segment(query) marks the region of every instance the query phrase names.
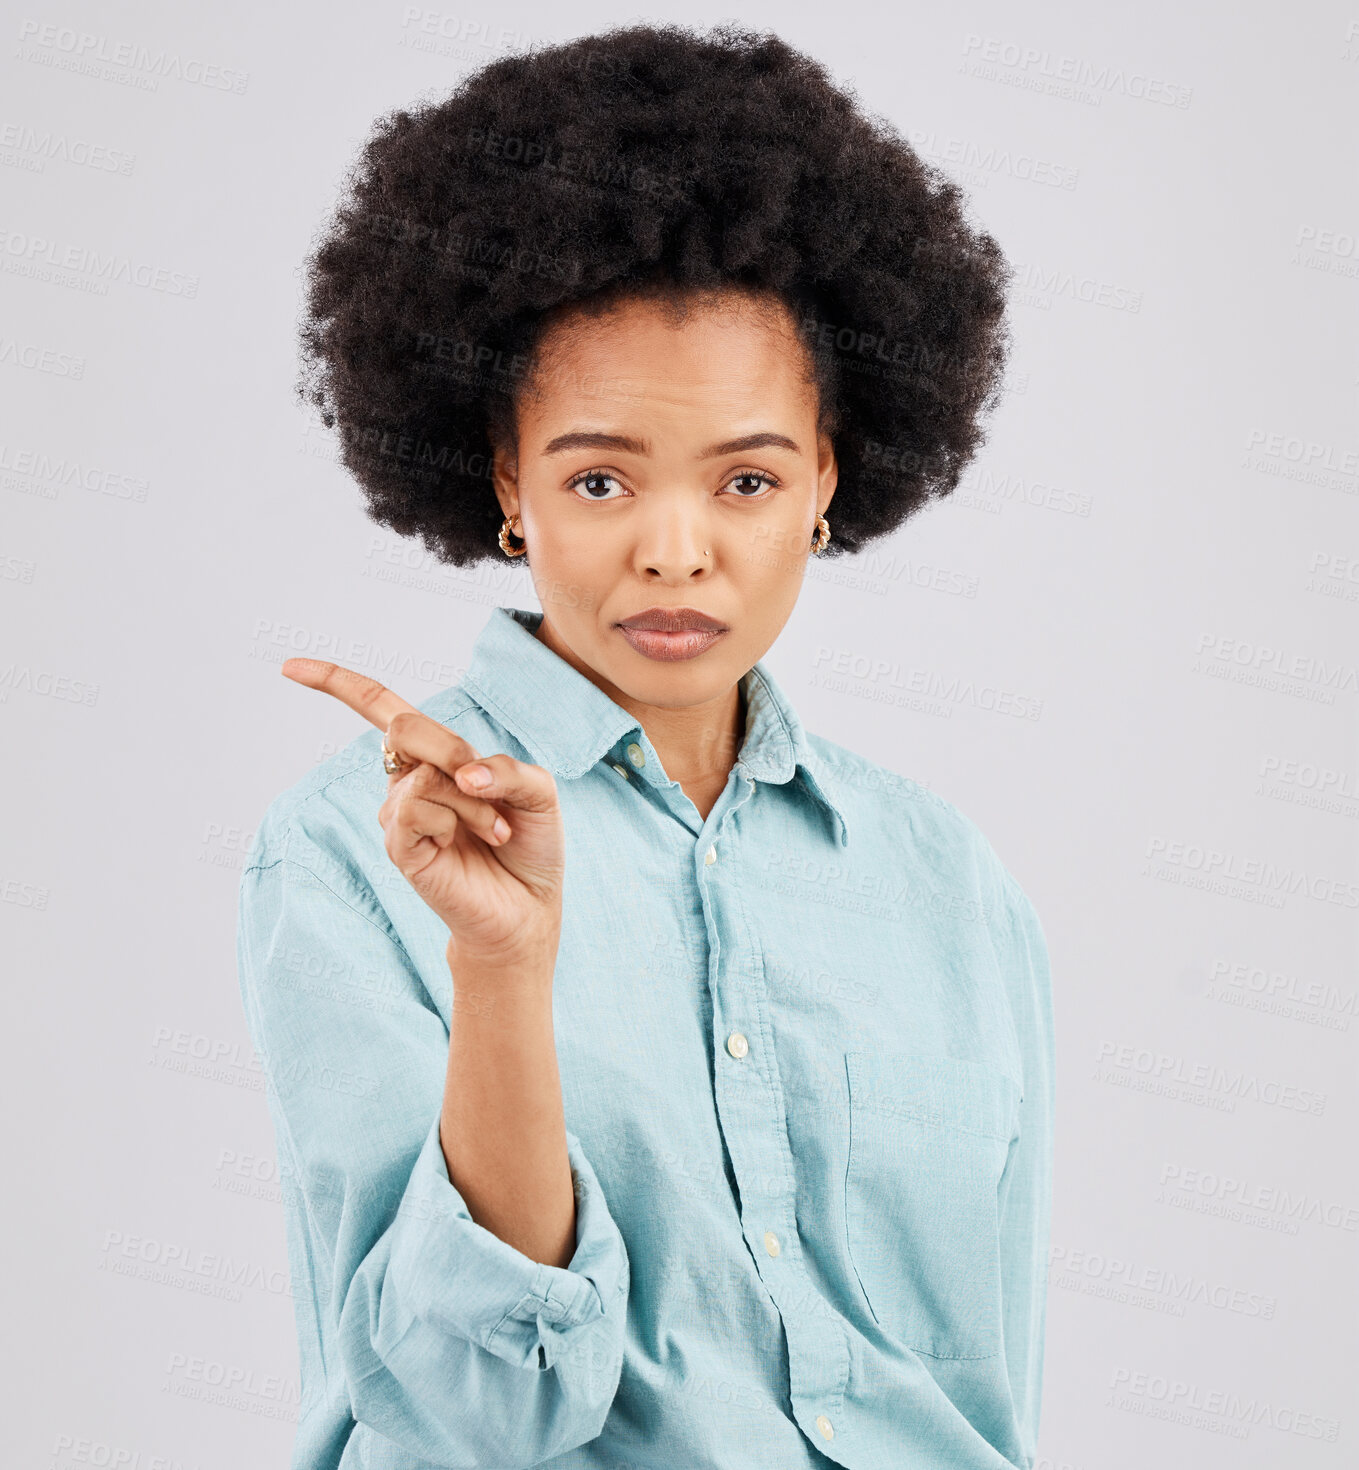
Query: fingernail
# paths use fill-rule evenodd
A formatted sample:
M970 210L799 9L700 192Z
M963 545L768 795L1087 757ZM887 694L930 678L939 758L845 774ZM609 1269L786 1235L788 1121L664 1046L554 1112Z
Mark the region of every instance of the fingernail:
M469 785L476 787L484 787L491 783L491 774L485 767L464 767L464 778Z
M498 817L493 827L493 831L496 837L502 842L508 839L511 833L510 827L503 817Z

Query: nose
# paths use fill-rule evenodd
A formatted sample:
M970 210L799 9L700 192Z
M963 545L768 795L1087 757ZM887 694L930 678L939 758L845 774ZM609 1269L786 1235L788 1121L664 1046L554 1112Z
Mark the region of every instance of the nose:
M674 497L670 505L660 504L650 507L639 535L636 551L637 568L642 576L671 585L678 585L706 575L715 561L713 532L706 515L697 507Z

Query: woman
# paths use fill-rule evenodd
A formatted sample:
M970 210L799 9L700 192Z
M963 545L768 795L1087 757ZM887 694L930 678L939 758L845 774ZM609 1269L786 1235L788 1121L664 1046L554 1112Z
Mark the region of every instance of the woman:
M458 565L522 557L543 611L493 610L462 681L414 708L375 680L328 663L290 658L284 675L345 701L375 727L271 804L242 882L239 956L244 1007L266 1071L282 1169L302 1378L294 1467L878 1467L961 1470L1033 1465L1039 1421L1054 1103L1050 979L1034 907L974 824L926 788L807 731L761 659L790 616L810 557L857 550L957 483L1000 382L1006 266L993 240L966 227L955 190L831 85L820 66L770 36L638 27L494 63L445 100L383 120L310 267L305 379L379 520Z

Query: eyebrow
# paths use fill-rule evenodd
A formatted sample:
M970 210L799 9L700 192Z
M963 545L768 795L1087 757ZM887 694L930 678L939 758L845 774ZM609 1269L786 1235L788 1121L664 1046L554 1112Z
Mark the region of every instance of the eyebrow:
M547 443L542 453L550 454L583 449L613 449L622 452L644 456L649 454L649 446L643 441L628 436L601 432L572 431L555 437ZM784 448L795 453L801 452L796 442L787 436L769 431L762 431L718 443L701 452L699 457L705 459L770 447Z

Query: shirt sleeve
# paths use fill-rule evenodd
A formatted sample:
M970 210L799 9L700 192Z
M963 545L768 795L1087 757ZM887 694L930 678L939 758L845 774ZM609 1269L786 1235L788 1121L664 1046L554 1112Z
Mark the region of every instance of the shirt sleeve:
M1036 1460L1041 1407L1052 1199L1055 1099L1055 1045L1049 958L1044 934L1033 905L1008 872L1002 875L998 938L1024 1068L1018 1132L1000 1184L1001 1270L1004 1351L1026 1470Z
M285 838L276 852L258 854L241 878L238 932L239 981L249 1029L264 1071L285 1193L304 1403L348 1397L352 1417L416 1457L446 1467L530 1466L589 1441L601 1432L621 1375L629 1274L625 1245L578 1137L566 1133L577 1204L576 1250L567 1268L538 1263L475 1222L448 1173L438 1134L450 1033L372 889L323 852Z

